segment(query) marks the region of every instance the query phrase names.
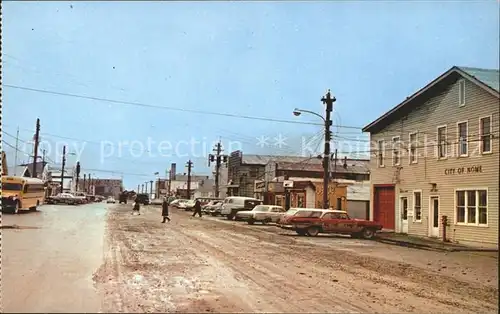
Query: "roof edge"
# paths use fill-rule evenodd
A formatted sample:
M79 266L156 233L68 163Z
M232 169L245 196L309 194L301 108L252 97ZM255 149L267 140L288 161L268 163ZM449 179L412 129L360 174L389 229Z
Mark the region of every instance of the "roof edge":
M453 73L457 73L474 83L488 92L493 95L498 97L499 93L495 90L486 84L474 77L470 75L461 69L457 66L454 66L436 78L400 103L396 106L391 109L369 124L362 128L362 132L370 132L379 124L386 119L390 117L409 103L415 100L430 89Z

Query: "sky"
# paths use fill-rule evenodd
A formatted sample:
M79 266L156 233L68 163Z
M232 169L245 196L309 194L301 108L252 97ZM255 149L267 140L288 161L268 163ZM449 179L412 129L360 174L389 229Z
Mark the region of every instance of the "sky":
M163 178L171 163L177 163L178 173L185 172L184 166L190 158L194 163L193 174L209 174L208 155L215 141L221 140L226 154L239 148L245 154L301 155L308 156L321 151L321 119L312 115L293 116L294 107L323 114L322 97L329 88L337 100L334 105L334 146L342 154L357 157L366 157L368 135L361 133L361 128L455 65L499 69L499 5L497 1L422 1L214 2L191 2L75 1L3 2L2 148L6 151L10 167L15 163L16 133L19 127L18 162L27 161L33 153L32 139L37 117L41 125L41 150L45 149L48 161L60 163L63 146L67 145L69 166L80 160L83 172L99 178L122 178L128 190L154 178L157 171ZM271 120L245 119L240 116L263 117ZM271 119L294 121L292 123L276 122Z

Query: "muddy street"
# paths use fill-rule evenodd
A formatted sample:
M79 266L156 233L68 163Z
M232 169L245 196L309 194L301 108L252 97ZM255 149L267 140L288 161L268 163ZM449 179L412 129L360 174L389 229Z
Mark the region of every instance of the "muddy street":
M17 215L2 214L2 283L2 307L4 312L96 312L100 310L101 303L92 280L92 275L103 262L104 236L107 204L97 203L79 206L53 205L43 205L38 212L23 212Z
M343 312L469 312L493 313L498 311L497 258L495 253L448 253L425 251L393 246L376 242L329 236L312 237L300 237L272 226L250 226L244 223L228 221L213 217L191 218L189 213L171 209L172 222L161 224L160 209L152 206L145 207L140 216L131 215L131 206L119 205L110 210L107 220L105 261L95 273L94 279L102 299L102 311L107 312Z

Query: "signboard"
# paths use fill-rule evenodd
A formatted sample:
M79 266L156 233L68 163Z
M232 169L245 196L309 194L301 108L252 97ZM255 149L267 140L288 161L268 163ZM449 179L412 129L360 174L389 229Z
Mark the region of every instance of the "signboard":
M294 181L290 180L284 180L283 185L284 188L293 188L294 185Z
M255 180L254 187L254 191L257 192L264 192L266 189L266 182L262 180Z
M482 166L470 166L472 167L467 167L449 168L445 169L444 174L447 175L458 175L467 174L482 173Z

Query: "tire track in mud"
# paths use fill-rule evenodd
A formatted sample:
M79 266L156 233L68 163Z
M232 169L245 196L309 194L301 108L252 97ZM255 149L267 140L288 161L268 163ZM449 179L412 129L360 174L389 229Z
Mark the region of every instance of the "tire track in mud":
M327 294L320 293L310 285L302 283L300 278L295 274L290 274L291 279L279 274L284 270L266 262L264 267L257 264L255 259L249 261L246 257L238 256L238 252L228 253L228 246L213 244L213 238L201 232L196 232L196 235L182 231L184 230L177 230L184 236L206 247L208 246L214 254L221 257L220 259L237 273L243 275L246 279L267 290L268 294L281 299L279 311L290 312L313 311L330 312L334 311L358 313L357 312L373 311L373 307L361 306L341 300L335 301L335 298L329 298ZM271 279L278 281L278 283L273 283ZM298 279L293 283L289 282ZM299 300L300 305L296 303Z
M318 249L310 245L299 244L297 240L280 240L271 234L272 243L266 237L259 234L236 234L226 230L219 230L218 234L224 234L227 241L233 241L236 246L241 245L237 240L249 242L249 238L257 239L262 243L260 250L265 250L264 244L271 247L266 250L271 250L278 243L285 244L279 249L295 255L315 256L315 262L325 266L334 266L338 269L357 277L367 279L377 284L389 286L400 292L408 292L417 297L433 300L449 307L459 307L468 311L474 312L481 308L487 311L496 311L499 307L491 302L498 299L498 289L466 283L447 276L440 276L423 269L419 269L408 264L400 263L364 256L356 255L346 251L339 252L323 250L318 255ZM410 281L412 284L404 284L403 281ZM440 287L435 287L438 281ZM450 292L456 295L450 296Z

